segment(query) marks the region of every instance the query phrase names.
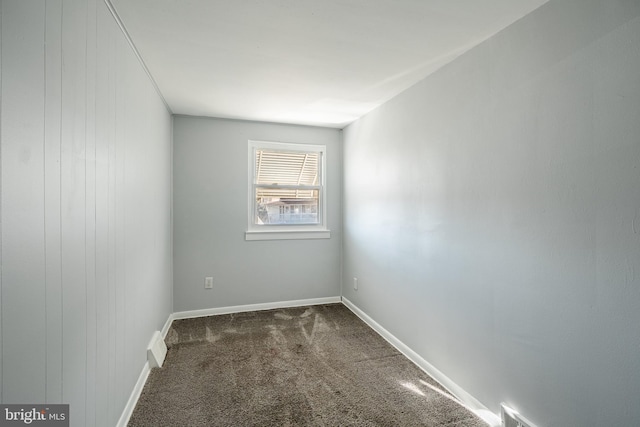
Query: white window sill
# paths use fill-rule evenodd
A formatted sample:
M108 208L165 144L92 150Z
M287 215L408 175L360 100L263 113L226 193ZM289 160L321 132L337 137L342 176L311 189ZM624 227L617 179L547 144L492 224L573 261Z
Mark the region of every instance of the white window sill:
M291 240L314 239L330 239L330 230L308 230L304 231L298 230L288 230L284 231L278 230L270 230L268 231L245 231L245 241L266 240Z

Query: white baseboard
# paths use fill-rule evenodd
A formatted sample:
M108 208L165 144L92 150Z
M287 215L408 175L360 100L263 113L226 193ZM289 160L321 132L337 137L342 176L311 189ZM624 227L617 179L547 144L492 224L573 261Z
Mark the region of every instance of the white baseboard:
M174 313L171 313L168 317L168 318L160 332L163 339L166 339L166 336L171 326L174 319Z
M492 412L475 398L459 386L444 374L379 324L363 311L345 297L342 297L342 303L386 340L410 360L442 385L462 403L466 407L486 422L492 427L497 427L501 425L501 421L500 416Z
M149 362L145 362L145 364L124 409L118 422L115 427L126 427L135 408L150 372Z
M173 320L201 317L216 315L266 310L284 308L335 303L341 303L341 297L330 297L298 300L274 302L224 307L187 311L177 312L173 314Z

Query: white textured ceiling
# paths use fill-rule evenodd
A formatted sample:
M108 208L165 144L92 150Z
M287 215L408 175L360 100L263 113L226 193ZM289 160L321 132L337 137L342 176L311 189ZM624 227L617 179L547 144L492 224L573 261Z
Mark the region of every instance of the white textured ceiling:
M543 4L549 0L111 0L171 110L177 114L317 125L341 128L425 77L461 54Z

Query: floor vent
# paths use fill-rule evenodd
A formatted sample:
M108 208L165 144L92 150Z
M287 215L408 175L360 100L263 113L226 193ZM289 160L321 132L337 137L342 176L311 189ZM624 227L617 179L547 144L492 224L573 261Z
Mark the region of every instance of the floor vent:
M150 368L158 367L162 367L163 362L165 358L167 352L167 348L160 332L156 331L153 336L147 350L147 355Z
M502 426L505 427L536 427L536 426L518 413L518 412L502 403L501 408Z

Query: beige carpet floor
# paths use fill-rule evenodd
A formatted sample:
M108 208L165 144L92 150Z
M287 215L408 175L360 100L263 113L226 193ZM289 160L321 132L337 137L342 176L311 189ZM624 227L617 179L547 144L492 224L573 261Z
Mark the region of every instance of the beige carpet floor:
M342 304L323 305L214 316L174 321L166 339L169 349L163 367L152 370L129 423L129 427L190 426L413 426L486 427L485 423L461 405L436 382L390 345Z

